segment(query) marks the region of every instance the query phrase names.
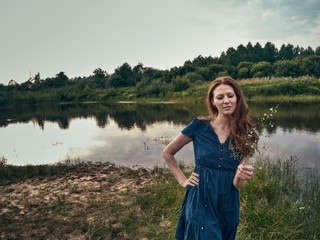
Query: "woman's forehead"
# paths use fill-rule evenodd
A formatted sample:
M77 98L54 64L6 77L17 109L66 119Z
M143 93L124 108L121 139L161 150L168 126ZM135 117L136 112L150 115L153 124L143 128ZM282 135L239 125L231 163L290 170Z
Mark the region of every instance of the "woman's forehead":
M229 93L231 93L229 92L234 93L234 89L229 85L225 84L222 84L220 85L214 89L213 93L215 94L213 95L222 94Z

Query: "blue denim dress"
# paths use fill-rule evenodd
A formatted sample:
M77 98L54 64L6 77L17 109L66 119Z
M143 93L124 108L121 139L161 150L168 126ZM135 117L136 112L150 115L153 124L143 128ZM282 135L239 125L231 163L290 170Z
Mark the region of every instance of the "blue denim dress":
M199 183L196 187L189 186L187 189L176 231L176 239L181 240L230 240L235 239L237 229L239 221L239 213L240 207L238 190L233 185L233 180L237 167L241 161L241 156L235 154L229 147L229 138L224 143L220 143L217 135L207 120L194 119L186 128L182 130L183 134L191 138L193 142L195 162L195 172L199 174Z

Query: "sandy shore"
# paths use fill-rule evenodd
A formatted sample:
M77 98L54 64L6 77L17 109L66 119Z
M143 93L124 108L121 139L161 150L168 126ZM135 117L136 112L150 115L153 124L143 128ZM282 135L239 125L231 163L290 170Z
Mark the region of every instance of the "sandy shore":
M75 165L73 170L64 174L58 176L36 177L15 182L10 182L0 181L0 190L1 194L0 199L0 239L41 239L42 232L48 232L48 228L52 221L77 221L76 217L72 220L67 218L75 216L80 209L88 209L86 219L88 223L94 222L98 214L94 209L90 210L90 206L92 202L96 203L108 201L121 201L125 204L130 205L130 195L138 193L136 192L155 179L155 175L152 171L142 168L133 169L128 167L120 166L110 163L92 163ZM69 239L84 239L85 237L80 231L70 233ZM57 228L52 230L52 236L64 226L62 225ZM55 211L61 210L61 205L66 212L57 214Z

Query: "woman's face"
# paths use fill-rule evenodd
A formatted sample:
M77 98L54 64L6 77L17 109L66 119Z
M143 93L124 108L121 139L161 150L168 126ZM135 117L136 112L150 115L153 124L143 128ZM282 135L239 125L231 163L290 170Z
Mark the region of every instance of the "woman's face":
M215 105L217 109L219 114L228 115L232 115L235 110L237 103L237 97L233 89L230 85L224 84L220 84L213 92L212 104Z

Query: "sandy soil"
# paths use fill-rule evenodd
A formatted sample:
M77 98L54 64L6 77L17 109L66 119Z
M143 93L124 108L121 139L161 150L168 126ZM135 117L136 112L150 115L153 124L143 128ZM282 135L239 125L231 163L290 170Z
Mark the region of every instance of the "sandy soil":
M110 163L92 163L90 164L78 164L72 171L60 176L38 177L24 180L17 182L5 182L0 180L0 219L2 217L0 231L0 239L34 239L37 235L41 240L41 229L46 228L43 232L48 232L47 227L45 222L50 223L57 216L54 212L61 205L68 206L68 213L59 215L62 221L68 221L68 216L75 216L77 209L87 209L94 199L95 204L106 199L111 200L117 200L117 198L125 203L130 204L130 200L127 196L136 192L154 179L154 175L149 170L142 168L135 169L117 165ZM69 239L84 239L80 232L79 234L72 233ZM95 213L87 215L87 222L94 221ZM43 224L38 223L42 218Z

